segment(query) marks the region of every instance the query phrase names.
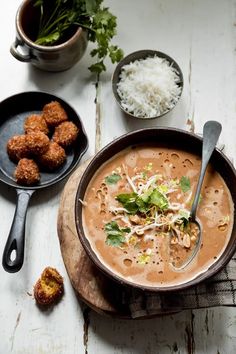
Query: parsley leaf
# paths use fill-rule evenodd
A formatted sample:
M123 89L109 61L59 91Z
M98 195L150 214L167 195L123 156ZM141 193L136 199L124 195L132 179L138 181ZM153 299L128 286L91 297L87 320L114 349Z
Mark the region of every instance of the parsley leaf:
M116 184L121 178L122 177L118 174L114 173L115 174L112 174L106 177L105 180L106 184L111 185Z
M131 232L130 228L120 228L116 221L111 221L111 222L106 224L104 229L107 234L106 243L107 245L115 247L120 247L126 241L125 238L124 234L127 233Z
M184 193L190 190L191 189L190 180L188 177L184 176L182 176L180 180L180 187L181 189Z

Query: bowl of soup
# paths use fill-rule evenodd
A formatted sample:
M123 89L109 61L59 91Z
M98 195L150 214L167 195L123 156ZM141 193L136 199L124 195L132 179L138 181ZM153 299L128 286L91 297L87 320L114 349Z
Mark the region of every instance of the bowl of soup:
M190 256L197 242L197 233L190 221L190 213L201 165L202 138L183 130L158 127L160 128L143 129L123 135L102 149L92 160L85 171L78 186L75 204L76 225L79 238L88 256L103 273L122 284L150 291L169 291L187 288L200 282L215 274L227 264L236 250L236 230L235 215L236 187L236 173L234 167L224 154L217 149L214 151L203 182L197 213L203 230L201 247L193 261L186 267L179 270L178 266Z

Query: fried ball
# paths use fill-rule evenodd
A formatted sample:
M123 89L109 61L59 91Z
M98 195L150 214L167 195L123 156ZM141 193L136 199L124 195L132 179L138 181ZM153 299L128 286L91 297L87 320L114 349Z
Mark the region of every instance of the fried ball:
M50 141L48 137L48 136L43 133L38 131L39 132L32 132L26 135L26 144L28 149L32 154L36 155L40 155L46 152L49 147L49 143Z
M24 159L20 159L14 173L14 177L15 177L18 184L25 185L33 185L39 182L40 178L39 168L38 167L34 160L26 158L22 158Z
M59 145L55 142L50 142L48 150L43 154L39 156L39 163L45 168L49 170L54 170L60 166L65 162L66 158L66 154L64 149Z
M33 114L29 116L28 116L25 121L24 124L24 129L26 134L28 133L41 131L42 132L47 135L49 132L49 130L46 122L42 115Z
M46 267L41 275L40 279L37 281L34 287L34 296L37 303L41 305L47 305L51 304L57 300L62 296L64 289L63 283L63 279L62 277L56 269L51 267Z
M54 127L67 120L68 120L68 118L67 114L64 109L59 102L55 101L52 101L44 106L43 109L43 117L48 125L52 127Z
M16 162L22 158L30 156L29 155L29 150L26 144L26 136L24 135L16 135L14 136L8 140L7 147L7 152L9 156L10 159Z
M55 128L55 131L52 137L52 140L60 145L65 148L68 147L74 143L77 138L79 131L78 127L72 122L70 121L66 122L64 122Z

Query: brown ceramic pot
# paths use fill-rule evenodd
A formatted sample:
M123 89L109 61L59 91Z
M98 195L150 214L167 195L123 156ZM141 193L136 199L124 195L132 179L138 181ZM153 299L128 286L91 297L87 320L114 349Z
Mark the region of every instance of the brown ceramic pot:
M54 46L35 45L36 33L38 26L40 14L39 13L39 9L34 7L32 0L24 0L17 11L16 18L16 38L10 49L11 54L20 61L30 63L42 70L49 71L63 71L69 69L81 59L86 49L88 40L87 39L87 32L79 27L62 43Z
M94 262L96 266L108 276L117 281L121 284L139 288L146 291L156 291L161 292L180 290L195 285L219 272L230 260L236 250L236 212L234 208L234 222L231 236L227 245L224 251L217 261L204 272L188 282L176 285L165 287L149 287L133 283L115 274L100 261L97 255L91 247L89 242L85 235L82 220L82 206L79 200L83 200L86 189L91 179L101 165L118 153L124 149L139 144L145 145L151 143L170 147L171 148L179 148L197 154L201 157L202 139L194 134L182 130L162 127L155 128L143 129L126 134L113 141L101 150L92 160L85 171L82 177L78 187L75 204L75 216L77 231L81 242L90 259ZM218 171L224 180L230 191L234 204L236 204L236 171L231 163L224 154L215 148L210 162L216 171Z

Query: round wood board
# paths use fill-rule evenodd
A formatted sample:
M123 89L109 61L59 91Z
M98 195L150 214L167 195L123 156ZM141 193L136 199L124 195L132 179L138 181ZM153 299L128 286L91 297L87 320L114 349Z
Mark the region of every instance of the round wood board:
M76 191L82 174L86 168L90 160L88 160L79 166L69 179L66 184L62 193L58 214L57 227L58 234L62 256L71 282L79 298L96 311L100 313L125 318L131 318L128 308L122 305L116 300L121 298L123 290L121 286L115 283L100 272L90 260L84 250L79 240L76 228L74 211Z

